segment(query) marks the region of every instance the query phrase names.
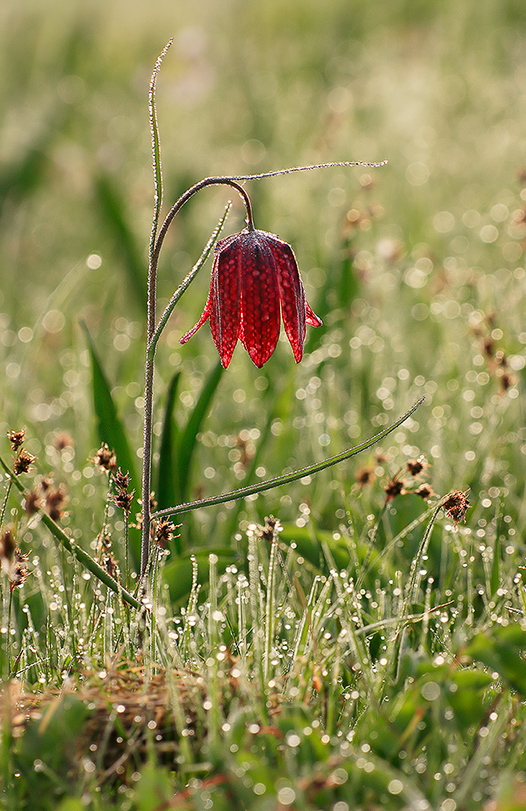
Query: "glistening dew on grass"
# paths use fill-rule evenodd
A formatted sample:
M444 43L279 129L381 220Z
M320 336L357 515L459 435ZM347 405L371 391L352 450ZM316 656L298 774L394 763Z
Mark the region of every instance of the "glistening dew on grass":
M517 396L522 379L521 243L526 235L515 211L526 190L505 188L491 212L477 211L475 186L454 197L459 210L425 217L439 196L439 165L421 195L405 186L396 160L388 172L368 172L348 184L344 165L302 198L298 226L286 208L305 178L280 180L284 190L268 207L262 187L252 197L259 223L293 243L313 310L309 311L292 250L276 236L256 229L258 252L250 242L249 177L207 178L181 196L152 241L147 380L152 383L148 489L141 491L137 449L143 403L136 346L142 345L139 321L111 300L107 255L99 233L91 235L89 270L103 269L112 352L98 356L107 335L99 298L85 319L88 352L64 344L66 332L48 330L37 348L38 326L0 332L10 381L32 380L31 361L55 358L66 388L50 395L32 385L26 413L5 424L0 537L0 666L5 688L1 704L0 785L5 809L152 811L304 809L414 811L503 811L520 806L526 780L525 725L524 457L526 436ZM182 228L171 242L162 243L180 206L210 184L235 189L247 211L248 228L217 242L231 207L227 206L198 261L157 320L157 264L164 245L160 300L168 301L172 290L162 286L199 247L186 236L202 233L203 220L177 219ZM361 108L359 88L373 64L346 59L343 41L331 53L323 81L338 83L327 95L329 115L322 141L313 123L301 133L319 161ZM216 245L208 310L212 332L178 345L203 305L205 284L167 326L174 306ZM10 200L2 209L0 235L13 206L18 220L7 241L23 254L25 241L37 257L51 229L24 234L25 213ZM447 64L448 127L453 125L455 100L464 120L471 97ZM106 182L92 184L119 241L130 247ZM425 138L439 136L439 127L419 127L418 163L406 177L423 178ZM257 119L268 98L262 91L243 124L265 141ZM395 176L397 206L390 216L384 186ZM55 296L48 325L70 322ZM139 539L149 521L147 568L142 571ZM117 116L107 131L129 135L128 121ZM391 417L426 394L426 408ZM483 234L501 234L503 245L478 241L478 222ZM17 339L32 343L24 366L17 354ZM130 283L120 294L141 299L146 290ZM89 414L97 417L99 450L94 452ZM153 77L151 91L154 149L158 147ZM30 205L37 212L45 187L37 184ZM208 148L193 165L176 156L185 171L210 157ZM269 305L254 292L254 280L269 294ZM324 319L321 328L309 329L313 311ZM403 113L405 100L392 93L393 108ZM432 223L453 229L437 240ZM290 341L276 344L281 320ZM59 87L65 97L79 85L72 81ZM360 471L345 461L363 453ZM65 159L50 154L48 173ZM501 297L496 315L488 309L492 296ZM380 91L374 74L367 94ZM68 70L77 49L68 44ZM411 43L420 30L410 19ZM154 160L159 194L161 163ZM294 116L284 122L292 139ZM41 363L52 381L53 363ZM81 295L75 287L75 317Z

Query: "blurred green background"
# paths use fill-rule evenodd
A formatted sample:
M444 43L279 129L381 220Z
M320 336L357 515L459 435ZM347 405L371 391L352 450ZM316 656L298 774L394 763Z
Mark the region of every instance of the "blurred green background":
M141 446L145 279L153 197L147 95L152 66L169 37L175 37L159 78L157 96L167 204L204 175L256 172L330 160L390 160L383 169L331 169L250 184L257 227L281 235L296 251L311 306L324 317L325 327L308 333L305 361L296 368L288 344L282 341L262 372L254 368L240 346L222 378L201 435L191 494L207 494L243 483L259 445L256 476L267 477L332 454L369 436L426 393L428 403L384 447L394 471L407 458L422 451L432 463L432 484L438 492L472 486L479 518L506 487L518 516L523 514L524 414L521 408L526 330L524 321L526 168L526 14L520 0L377 1L314 0L99 2L3 1L0 8L0 341L2 430L28 425L29 448L60 477L72 476L71 519L78 525L81 510L92 511L94 486L85 460L97 445L86 338L80 324L86 323L109 379L133 447ZM207 326L183 348L177 340L200 316L208 291L206 269L183 299L159 348L157 392L161 402L174 371L183 370L175 415L183 423L217 357ZM197 257L230 196L223 188L205 190L183 210L166 243L160 265L159 300L162 307ZM286 520L297 520L299 505L315 505L319 520L331 529L344 514L334 492L351 488L358 463L243 506L241 518L275 510ZM200 516L210 537L229 511L215 510ZM224 233L239 230L244 215L236 199ZM74 445L57 451L57 432L67 431ZM497 350L507 359L498 369Z

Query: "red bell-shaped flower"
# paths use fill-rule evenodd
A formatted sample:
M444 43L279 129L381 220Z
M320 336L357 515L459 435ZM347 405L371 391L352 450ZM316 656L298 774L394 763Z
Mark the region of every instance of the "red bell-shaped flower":
M309 307L295 257L291 247L273 234L247 227L241 232L220 240L215 247L209 296L203 313L197 324L179 340L185 344L209 318L213 340L218 350L223 368L228 366L238 339L242 342L256 366L260 369L273 353L279 337L281 317L297 363L303 356L306 325L320 326L323 322Z

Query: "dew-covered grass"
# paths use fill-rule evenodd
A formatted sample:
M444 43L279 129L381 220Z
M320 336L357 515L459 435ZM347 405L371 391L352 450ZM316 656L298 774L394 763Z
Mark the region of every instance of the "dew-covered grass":
M382 169L338 168L248 183L257 227L277 234L294 247L310 303L325 325L308 331L304 359L296 366L284 335L269 363L257 371L239 344L228 370L218 375L216 351L207 326L183 347L178 342L201 313L209 286L206 267L178 305L156 352L155 465L159 465L170 387L180 371L170 421L174 471L168 482L153 478L161 506L211 496L319 462L371 437L425 397L418 410L382 442L350 461L256 496L185 514L165 553L158 554L143 616L87 569L2 475L1 673L3 678L0 801L6 809L238 809L510 811L525 807L525 490L526 86L523 7L517 2L316 3L309 1L139 4L4 2L0 14L0 98L4 112L0 136L0 456L10 468L14 458L6 433L26 427L24 448L37 458L19 479L46 514L56 508L60 528L134 593L141 539L111 498L115 488L95 456L109 419L94 381L98 358L129 447L135 495L129 522L137 520L141 460L146 269L153 196L147 98L151 66L170 35L176 37L157 83L166 204L207 174L242 174L334 160L390 161ZM166 242L159 270L160 309L200 254L229 197L227 189L207 189L183 209ZM6 533L17 542L27 574L15 589ZM212 392L195 437L184 433L204 392ZM223 233L239 231L245 214L235 199Z

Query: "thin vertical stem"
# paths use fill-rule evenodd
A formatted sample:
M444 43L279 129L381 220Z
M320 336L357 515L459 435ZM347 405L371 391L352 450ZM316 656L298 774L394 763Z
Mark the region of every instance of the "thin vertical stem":
M276 593L276 569L278 546L278 533L274 527L272 534L270 550L266 602L265 629L265 644L263 661L265 686L267 684L270 673L270 667L272 655L274 632Z
M143 516L140 579L145 575L149 555L150 529L150 507L149 500L151 488L151 459L153 382L154 360L149 350L151 340L155 330L156 310L156 261L154 261L155 248L163 194L160 142L155 99L156 79L161 67L163 59L172 43L172 38L164 48L156 63L151 77L149 93L149 114L152 145L152 157L154 184L154 208L149 247L149 266L147 288L147 347L145 365L145 402L143 452L142 507Z
M126 589L129 590L130 569L129 562L129 512L126 510L124 510L124 543L125 565L125 577Z
M154 184L154 208L150 240L149 254L151 267L156 240L163 196L162 170L160 141L155 100L156 80L166 53L173 43L173 38L171 38L161 53L154 67L150 82L149 95L149 114L152 145L152 157ZM154 296L148 298L148 339L150 339L154 329L155 321L155 289ZM151 280L149 275L149 283Z
M12 616L13 594L13 589L10 589L9 598L8 610L7 629L7 644L6 648L7 666L7 674L10 675L11 673L11 620Z
M151 667L156 662L156 644L157 622L158 600L159 559L157 545L153 553L151 584L152 592L151 596L152 608L150 616L150 661Z
M208 686L209 698L212 705L208 714L208 733L212 751L217 751L220 738L220 692L218 674L218 644L220 638L218 628L218 605L217 600L218 594L217 569L218 557L213 552L209 557L209 594L208 633L209 655L207 661L209 682Z
M5 494L0 511L0 528L4 522L6 510L9 497L12 487L12 477L9 475L5 492Z
M420 583L419 567L423 557L426 553L434 525L443 503L446 499L442 499L435 508L430 521L425 531L417 552L412 562L408 581L405 588L403 603L398 612L399 616L399 621L397 625L395 637L397 637L405 622L409 604L416 598L416 594Z
M151 483L152 439L153 391L154 357L147 353L145 365L145 394L144 417L143 458L142 499L142 528L141 561L139 584L145 576L148 563L150 548L151 511L150 504Z

